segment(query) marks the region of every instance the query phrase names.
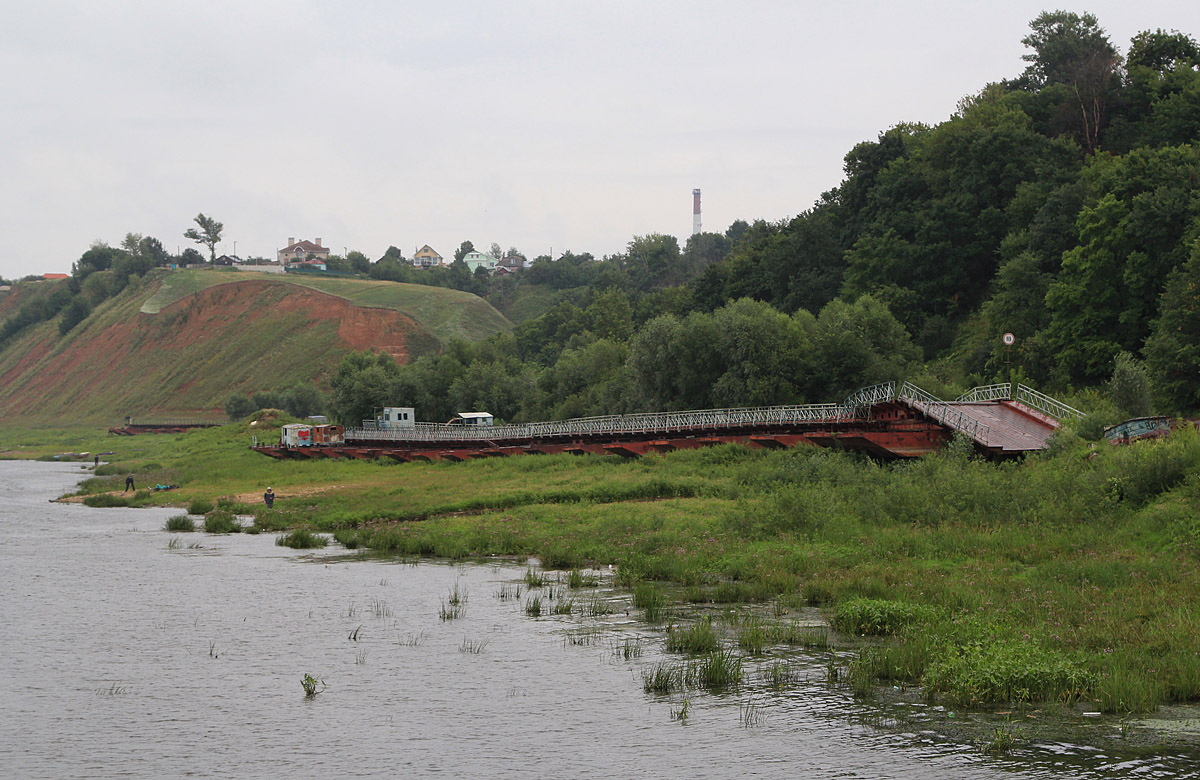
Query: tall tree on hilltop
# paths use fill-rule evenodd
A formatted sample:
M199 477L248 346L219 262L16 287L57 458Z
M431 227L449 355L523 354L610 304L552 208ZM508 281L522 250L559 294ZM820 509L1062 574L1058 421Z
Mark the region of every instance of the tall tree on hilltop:
M1102 131L1108 120L1108 109L1120 87L1121 57L1092 13L1080 15L1060 10L1041 14L1029 24L1032 32L1021 41L1033 51L1022 58L1029 63L1021 79L1024 85L1036 91L1045 91L1050 97L1062 93L1060 122L1090 155L1098 148Z
M215 246L220 240L224 225L200 212L194 219L200 229L190 228L184 232L184 237L208 247L210 251L210 262L215 262Z

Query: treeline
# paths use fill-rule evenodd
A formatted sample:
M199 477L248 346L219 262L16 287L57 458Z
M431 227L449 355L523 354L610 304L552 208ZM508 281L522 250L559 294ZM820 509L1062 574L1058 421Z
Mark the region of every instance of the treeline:
M598 294L586 308L564 303L548 314L477 344L454 341L444 353L399 365L388 355L363 352L347 355L331 382L330 406L335 417L344 424L357 425L385 405L414 406L421 420L446 421L459 411L486 410L506 422L648 411L793 403L839 399L861 385L898 378L917 363L919 352L888 308L868 295L851 303L832 301L816 317L803 310L789 316L764 303L744 299L710 312L660 315L639 326L627 295L618 289Z

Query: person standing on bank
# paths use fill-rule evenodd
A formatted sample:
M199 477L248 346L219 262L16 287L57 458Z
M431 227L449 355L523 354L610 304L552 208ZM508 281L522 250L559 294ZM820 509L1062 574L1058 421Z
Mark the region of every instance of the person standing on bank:
M134 490L136 493L136 489L134 485L134 479L131 475L127 475L125 482L125 490L122 492L127 492L130 490Z
M268 509L272 509L275 498L275 495L271 487L268 487L264 495L264 500L265 504Z

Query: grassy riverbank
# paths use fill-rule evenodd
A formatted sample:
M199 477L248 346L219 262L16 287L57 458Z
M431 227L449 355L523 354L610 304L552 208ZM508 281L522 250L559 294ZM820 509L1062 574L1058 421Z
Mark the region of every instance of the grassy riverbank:
M245 424L178 435L119 438L78 431L8 432L9 456L114 449L113 462L82 488L89 495L121 490L127 472L142 486L180 484L175 491L138 493L132 505L213 501L256 516L259 529L307 528L331 532L343 544L395 553L463 558L481 555L537 555L553 569L614 564L623 583L672 582L686 602L775 602L777 617L740 643L750 649L786 636L788 610L819 605L845 635L880 636L849 666L850 683L865 694L881 683L918 686L955 706L1007 706L1013 702L1063 701L1111 712L1141 711L1200 698L1200 512L1200 437L1191 431L1121 449L1065 440L1053 452L1018 463L996 464L969 458L969 447L912 462L881 464L851 454L808 448L777 452L724 447L628 461L613 457L543 456L435 464L331 461L274 461L247 450L252 433L271 439L271 427ZM269 484L279 496L274 510L266 510L258 497Z

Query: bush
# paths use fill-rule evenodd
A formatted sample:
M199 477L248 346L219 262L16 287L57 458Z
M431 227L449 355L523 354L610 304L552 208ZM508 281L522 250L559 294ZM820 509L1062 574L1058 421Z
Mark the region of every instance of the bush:
M215 533L219 534L230 533L235 533L241 530L240 526L232 513L222 510L212 510L206 515L204 525L204 530L209 533Z
M190 532L195 530L195 525L191 517L185 514L181 514L170 518L165 522L164 530L174 532Z
M196 498L191 500L188 506L188 513L194 515L206 515L214 509L213 503L206 499L200 498Z

